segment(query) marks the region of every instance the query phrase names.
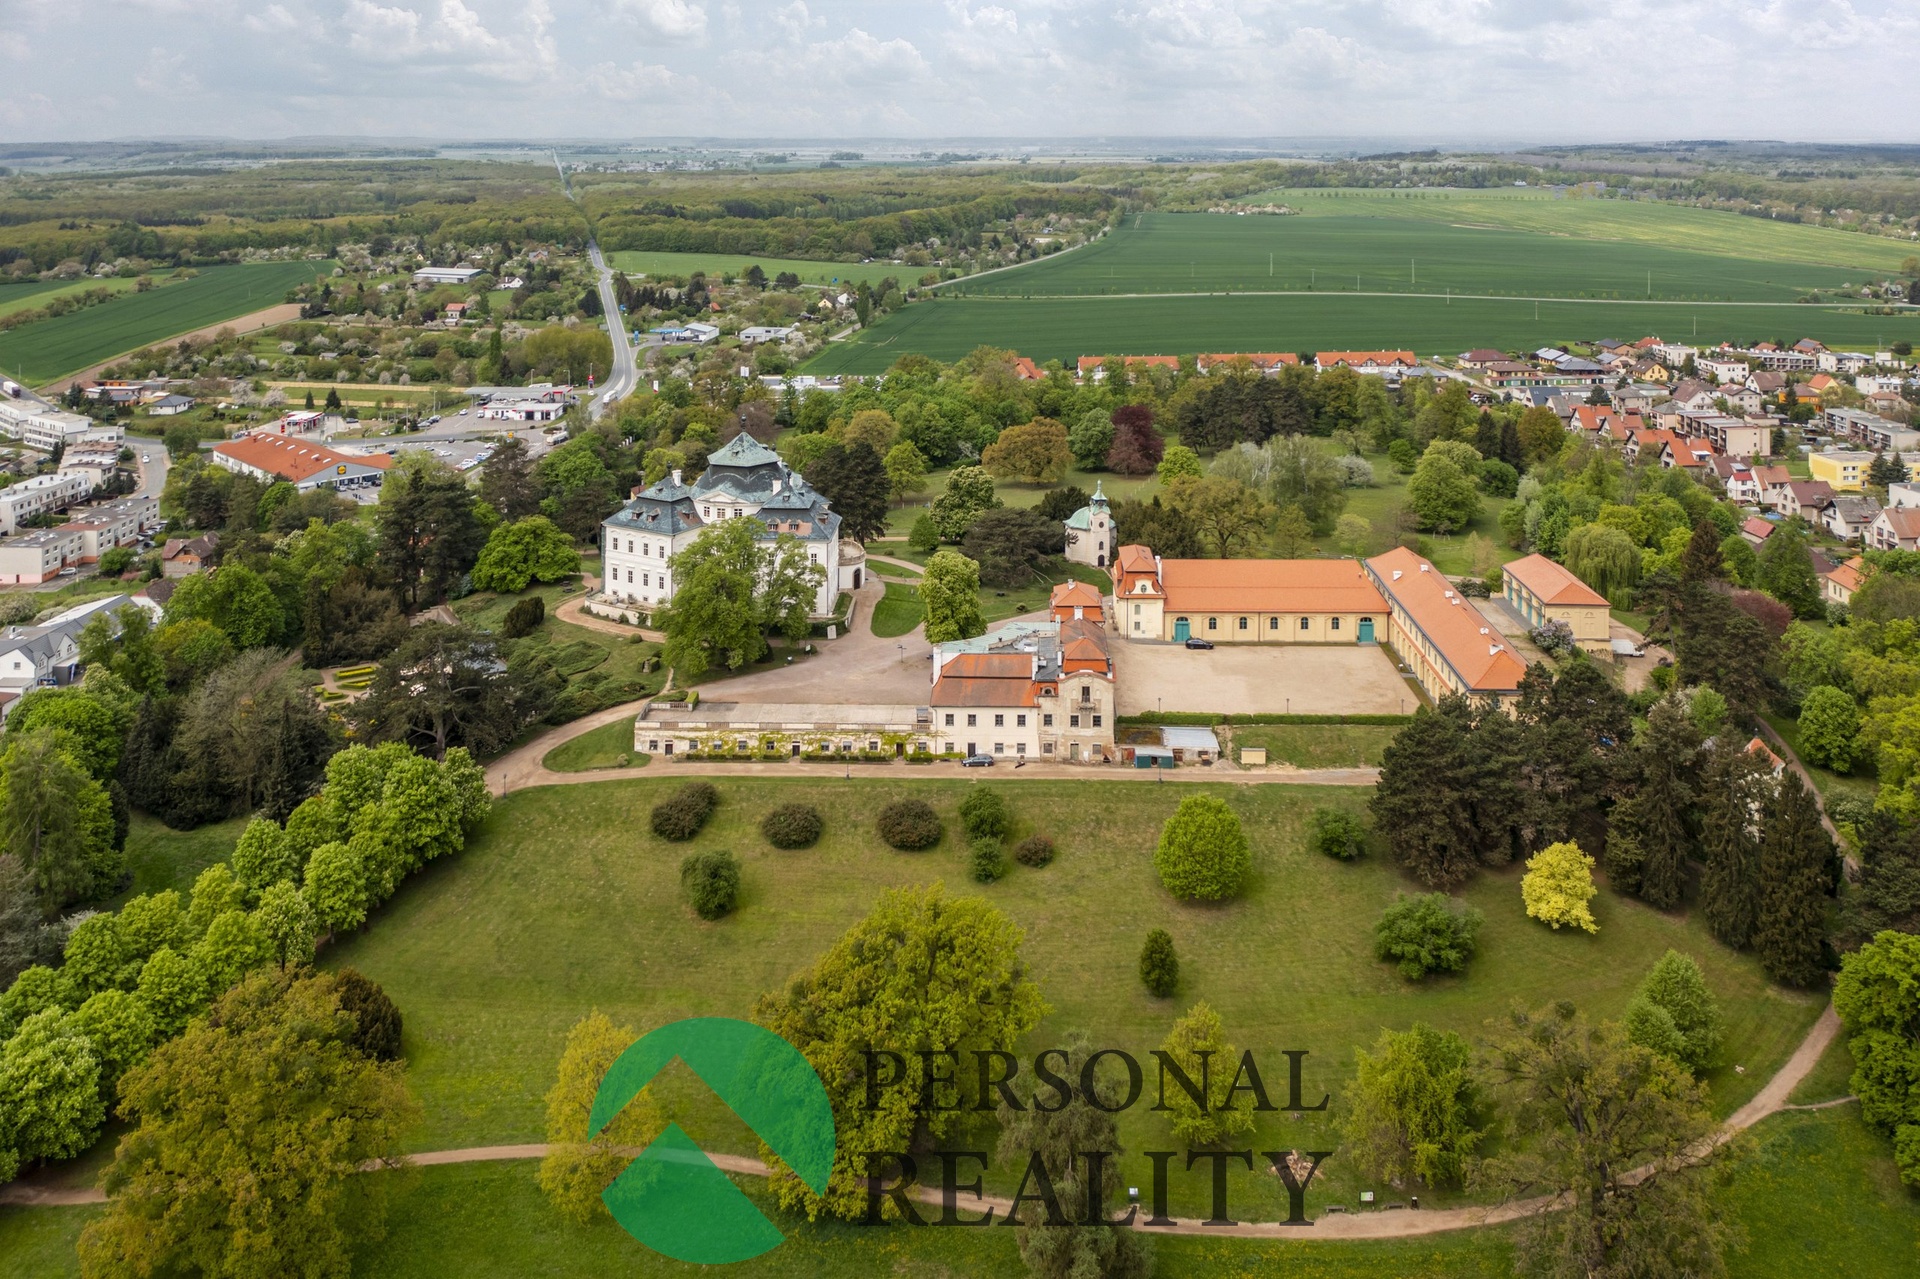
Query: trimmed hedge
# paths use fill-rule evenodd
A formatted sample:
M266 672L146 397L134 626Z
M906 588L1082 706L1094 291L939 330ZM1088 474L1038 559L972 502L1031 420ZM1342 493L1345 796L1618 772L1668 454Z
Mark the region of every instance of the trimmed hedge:
M1055 846L1051 839L1043 835L1035 834L1021 841L1015 848L1014 856L1017 861L1026 866L1037 868L1049 865L1055 854Z
M932 847L941 840L943 829L939 816L926 802L915 799L906 799L887 804L877 816L876 827L883 840L893 848L905 851L917 851Z
M677 843L692 839L705 825L718 803L718 792L711 784L704 782L689 782L673 795L655 806L651 812L651 829L660 837Z
M770 844L779 849L799 849L808 847L815 843L823 831L823 820L818 810L809 804L786 804L772 810L761 820L761 832Z
M731 911L736 904L740 883L740 866L729 852L709 851L692 854L683 861L681 868L681 880L693 908L700 917L710 921L719 919Z

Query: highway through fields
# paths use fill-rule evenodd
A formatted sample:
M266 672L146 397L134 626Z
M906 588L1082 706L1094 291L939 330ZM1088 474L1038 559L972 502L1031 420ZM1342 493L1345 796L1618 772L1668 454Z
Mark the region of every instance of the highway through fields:
M596 241L590 241L588 248L590 259L598 275L598 286L608 333L612 343L614 367L603 385L598 390L589 405L590 416L599 418L609 405L631 393L637 382L636 362L624 316L618 305L613 285L612 272Z

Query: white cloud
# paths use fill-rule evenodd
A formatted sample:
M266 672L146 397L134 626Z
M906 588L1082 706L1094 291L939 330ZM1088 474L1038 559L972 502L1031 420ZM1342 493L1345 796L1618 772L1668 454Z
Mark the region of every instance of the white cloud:
M1920 63L1920 6L1913 0L975 0L882 4L867 0L0 0L6 50L34 75L0 80L0 124L9 136L59 139L167 132L274 137L303 132L626 136L691 131L746 137L896 133L913 136L1328 136L1447 142L1741 136L1903 140L1920 111L1920 80L1899 70ZM130 69L102 93L59 94L49 84L96 82L101 65ZM645 113L609 112L608 103L648 104Z
M615 8L623 15L639 23L661 38L669 40L694 41L705 39L708 27L708 15L703 5L686 0L614 0Z

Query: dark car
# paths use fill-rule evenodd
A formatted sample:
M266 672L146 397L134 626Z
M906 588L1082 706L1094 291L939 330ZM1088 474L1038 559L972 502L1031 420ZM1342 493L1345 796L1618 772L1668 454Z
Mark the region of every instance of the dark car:
M991 767L996 763L992 755L980 754L974 754L966 757L961 761L961 767Z
M1212 642L1200 637L1190 637L1185 642L1185 648L1196 650L1210 650L1215 647Z

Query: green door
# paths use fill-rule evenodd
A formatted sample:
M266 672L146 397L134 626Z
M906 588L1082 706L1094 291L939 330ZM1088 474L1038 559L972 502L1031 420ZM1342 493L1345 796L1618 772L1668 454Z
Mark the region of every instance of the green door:
M1361 619L1358 628L1358 643L1375 643L1374 626L1372 619Z
M1173 636L1174 641L1183 642L1190 638L1191 633L1188 619L1183 617L1176 620Z

